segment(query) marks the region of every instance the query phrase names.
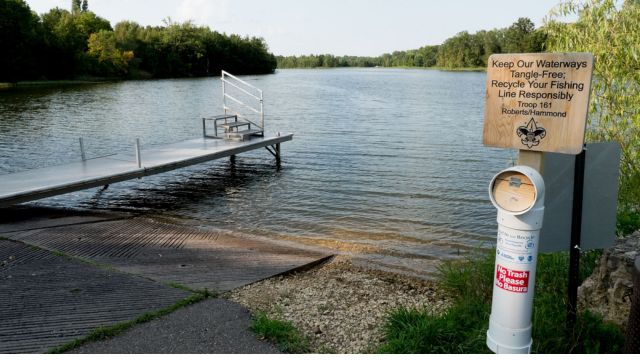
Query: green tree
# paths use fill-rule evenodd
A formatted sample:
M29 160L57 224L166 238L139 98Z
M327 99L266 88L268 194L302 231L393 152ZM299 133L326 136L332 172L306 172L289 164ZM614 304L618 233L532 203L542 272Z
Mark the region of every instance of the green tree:
M90 35L101 30L111 30L110 22L89 11L83 13L73 14L65 10L55 8L42 16L42 21L48 61L45 65L45 73L52 78L68 78L89 73L86 55L88 48L88 40Z
M128 21L121 21L115 25L114 30L114 34L116 42L118 47L125 50L136 51L140 45L142 41L141 37L142 35L142 27L138 24L134 22Z
M30 10L29 6L22 0L0 0L0 49L2 49L2 56L0 56L0 81L14 81L36 77L38 70L38 50L41 45L41 27L38 16Z
M587 138L592 141L617 141L622 149L620 190L619 195L619 210L640 213L640 14L640 5L638 1L627 1L619 8L614 0L590 0L585 3L570 2L562 4L553 10L550 20L544 28L548 36L547 47L549 51L566 52L589 52L595 55L595 62L590 101L590 115L588 121ZM568 24L557 20L570 14L578 14L578 20L574 23Z
M109 22L88 10L88 1L72 1L72 11L55 8L39 17L29 9L24 0L0 0L0 47L3 51L0 61L0 81L13 81L35 78L62 79L88 75L111 76L168 77L217 75L222 68L238 74L274 72L277 60L269 51L266 42L261 38L222 34L189 22L179 24L167 19L165 26L143 27L133 22L125 21L116 25L113 31ZM321 66L336 66L337 60L333 55L327 55Z
M506 30L504 38L503 52L510 53L519 53L540 52L542 49L542 45L544 42L544 33L536 31L534 23L529 18L520 18Z
M483 63L486 65L488 58L491 54L498 53L502 53L502 47L504 43L504 39L505 31L498 30L494 29L483 33L482 37L484 52Z
M72 0L71 3L71 13L74 14L80 13L81 9L81 0Z
M437 59L437 55L439 47L440 46L437 45L433 46L426 46L419 49L417 50L422 54L423 62L423 66L426 67L431 67L436 65Z
M86 11L88 12L83 12L78 15L73 17L73 20L77 34L76 35L82 40L83 44L82 48L85 52L88 48L87 43L88 39L91 34L96 33L102 30L107 30L111 32L112 28L109 21L103 18L98 16L94 12Z
M124 51L117 48L115 35L113 31L101 30L99 32L91 34L88 40L88 55L97 61L98 66L94 69L94 73L105 76L126 76L129 70L129 63L134 57L133 51Z
M442 67L451 68L474 67L484 66L484 52L482 34L473 34L463 31L453 37L448 39L439 47L437 57L437 65Z
M43 50L45 56L48 60L43 65L43 72L46 77L51 79L68 78L73 77L76 69L76 48L82 47L82 40L73 36L75 28L71 13L57 7L42 15L41 19L43 28L43 39L45 46Z

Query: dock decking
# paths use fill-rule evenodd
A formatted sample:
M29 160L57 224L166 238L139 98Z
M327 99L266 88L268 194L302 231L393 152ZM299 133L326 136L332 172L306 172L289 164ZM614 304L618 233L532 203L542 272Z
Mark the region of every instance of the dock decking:
M292 140L293 134L278 134L254 137L244 141L233 141L203 137L167 145L150 147L140 151L140 163L135 155L113 155L61 165L8 174L0 175L0 208L11 205L81 190L156 174L245 152L265 147L279 159L279 143Z

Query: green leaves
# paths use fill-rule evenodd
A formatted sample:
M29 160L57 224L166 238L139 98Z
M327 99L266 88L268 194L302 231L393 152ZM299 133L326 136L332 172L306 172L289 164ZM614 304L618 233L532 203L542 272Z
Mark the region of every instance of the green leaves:
M637 1L628 1L622 6L617 6L614 0L591 0L585 3L572 2L564 3L555 8L544 27L548 37L547 44L548 51L563 52L592 52L595 57L594 78L592 86L590 113L588 124L587 139L591 141L616 141L622 146L621 175L619 197L619 209L624 212L640 212L640 105L640 37L640 6ZM567 24L560 21L563 16L578 15L578 19L575 23Z
M176 23L169 19L162 27L143 27L133 22L120 22L113 31L109 21L88 10L88 1L72 1L72 12L55 7L40 17L32 12L24 0L0 0L0 46L7 55L0 57L0 82L39 79L61 79L87 76L114 77L168 77L203 76L217 74L223 69L239 74L272 73L277 63L263 39L221 34L206 27L197 26L190 22Z

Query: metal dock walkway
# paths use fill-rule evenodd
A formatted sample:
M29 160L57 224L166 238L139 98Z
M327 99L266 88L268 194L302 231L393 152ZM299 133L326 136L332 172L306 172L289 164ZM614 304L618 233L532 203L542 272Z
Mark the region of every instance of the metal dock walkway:
M203 138L189 140L167 145L155 146L141 151L139 142L137 138L135 156L113 155L85 160L83 139L79 138L82 161L68 164L37 169L22 172L0 175L0 208L11 205L119 182L156 174L225 157L233 157L237 154L265 147L280 164L280 143L292 140L293 133L266 135L264 128L263 92L254 86L222 70L221 78L223 101L223 115L202 118ZM207 134L207 128L213 126L214 135ZM224 130L219 134L219 128Z
M139 156L114 155L61 165L8 174L0 175L0 206L2 207L109 184L156 174L196 164L234 155L264 147L272 151L279 160L279 143L292 140L293 133L260 136L239 142L205 137L162 146L151 147L140 151Z

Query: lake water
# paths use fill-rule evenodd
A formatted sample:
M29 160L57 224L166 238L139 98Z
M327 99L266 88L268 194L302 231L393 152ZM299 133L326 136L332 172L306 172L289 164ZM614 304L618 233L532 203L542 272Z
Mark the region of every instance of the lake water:
M42 200L36 204L81 209L120 210L160 215L203 226L333 248L353 255L373 266L423 275L430 273L438 260L453 258L468 249L495 241L495 210L488 199L487 186L493 174L511 164L514 152L482 147L482 132L485 73L392 69L331 69L327 70L283 70L271 75L242 77L265 91L265 131L294 132L294 141L282 144L283 160L280 170L267 150L238 155L235 166L225 159L168 173L112 185L107 191L89 190ZM133 152L135 137L145 146L173 142L201 136L201 117L221 114L221 86L218 78L118 82L0 92L0 174L79 160L78 137L83 137L88 156Z

